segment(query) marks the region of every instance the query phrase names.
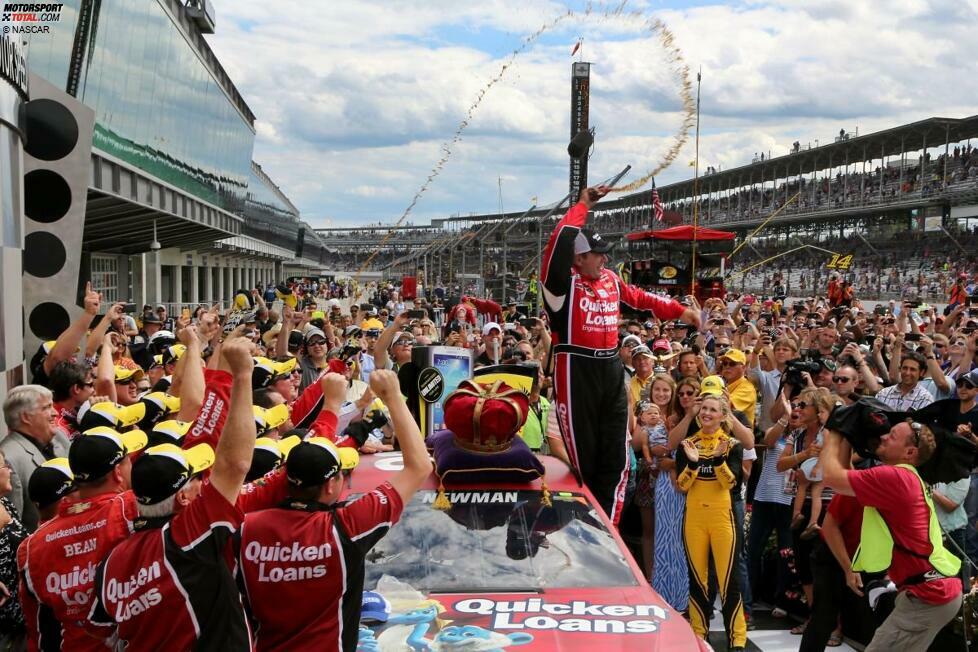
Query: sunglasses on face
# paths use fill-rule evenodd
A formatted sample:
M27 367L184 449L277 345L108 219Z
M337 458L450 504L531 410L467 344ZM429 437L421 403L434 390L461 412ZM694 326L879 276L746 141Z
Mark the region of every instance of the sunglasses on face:
M837 384L841 383L854 381L854 379L851 379L847 377L839 376L833 376L832 381Z
M117 385L122 385L126 386L131 385L137 382L135 379L131 378L124 380L116 380L115 383Z
M697 392L693 391L680 391L679 393L678 391L678 396L683 397L688 397L695 396Z
M967 380L961 379L956 382L956 385L959 390L962 389L970 390L976 388L976 386Z
M313 341L309 341L308 346L324 346L326 342L324 341L326 340L317 340Z
M797 402L791 403L792 410L802 410L806 408L809 404L804 401Z

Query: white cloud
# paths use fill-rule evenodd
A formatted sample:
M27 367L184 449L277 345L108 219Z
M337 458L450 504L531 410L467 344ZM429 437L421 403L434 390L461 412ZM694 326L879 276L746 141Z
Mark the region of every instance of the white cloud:
M421 185L473 99L524 36L563 11L559 3L506 0L463 3L436 0L295 3L290 10L264 0L218 0L218 33L209 39L212 46L258 117L255 157L313 224L326 214L337 224L396 220ZM755 152L784 153L793 141L827 140L841 128L868 132L935 115L960 117L974 113L973 98L978 96L978 68L967 46L978 23L978 0L892 0L883 4L862 0L772 0L655 10L670 26L692 70L703 67L703 129L700 164L733 167L747 163ZM587 58L593 61L591 119L598 135L590 168L592 182L631 162L636 176L652 166L668 146L680 120L676 87L658 46L629 26L593 20L569 22L518 57L505 79L490 90L449 161L409 218L416 223L448 214L495 211L498 206L497 178L502 176L504 208L524 209L532 196L552 202L566 192L570 47L581 34ZM658 184L689 177L692 141Z

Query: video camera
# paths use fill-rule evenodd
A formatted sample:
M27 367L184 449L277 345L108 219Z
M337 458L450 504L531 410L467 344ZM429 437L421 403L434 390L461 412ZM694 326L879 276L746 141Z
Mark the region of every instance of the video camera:
M806 385L805 381L802 374L806 372L813 376L821 370L821 365L818 361L803 359L795 359L787 362L785 371L783 384L792 386L800 389Z

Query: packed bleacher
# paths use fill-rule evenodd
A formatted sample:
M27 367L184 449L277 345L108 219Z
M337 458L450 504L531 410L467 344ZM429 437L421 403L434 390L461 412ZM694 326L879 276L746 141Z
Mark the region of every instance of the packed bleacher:
M968 145L963 147L957 146L949 156L941 154L933 159L929 154L914 161L891 161L885 168L878 166L873 170L845 173L839 172L832 177L821 176L813 183L809 174L780 184L775 188L756 186L736 192L699 200L697 207L699 218L706 224L716 224L762 218L783 207L788 200L800 192L798 198L782 211L783 215L836 208L865 206L896 201L902 197L916 194L925 197L941 192L978 189L978 149ZM692 215L693 205L691 201L670 203L667 207L684 215Z
M848 270L839 270L854 286L859 296L865 299L894 299L913 296L935 303L944 303L950 288L960 273L975 269L978 264L978 235L961 231L925 233L918 231L905 231L884 239L872 239L869 243L856 236L841 238L826 238L812 243L824 249L854 256ZM803 249L742 274L738 271L807 242L795 238L790 244L766 245L762 244L744 250L731 262L728 286L737 290L766 294L775 284L782 283L790 296L807 296L825 285L831 270L824 267L831 257L826 251Z

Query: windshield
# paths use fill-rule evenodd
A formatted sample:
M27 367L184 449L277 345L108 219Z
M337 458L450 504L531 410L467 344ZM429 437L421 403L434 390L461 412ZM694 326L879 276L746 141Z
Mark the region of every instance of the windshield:
M399 522L373 549L366 559L366 586L373 586L385 573L426 592L488 592L573 587L635 586L637 582L619 547L582 495L566 492L553 493L551 508L541 505L541 491L460 491L447 493L453 507L449 511L434 509L435 491L423 490L406 506Z

